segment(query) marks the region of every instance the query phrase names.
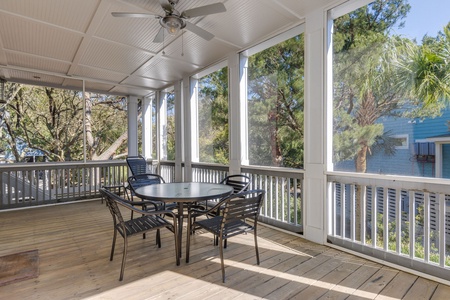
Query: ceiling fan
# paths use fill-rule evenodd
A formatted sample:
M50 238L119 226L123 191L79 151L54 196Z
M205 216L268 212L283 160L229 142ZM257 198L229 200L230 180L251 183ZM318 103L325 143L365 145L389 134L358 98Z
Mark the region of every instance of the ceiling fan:
M117 17L137 17L146 18L153 17L160 20L159 21L162 26L152 42L157 43L161 43L164 39L164 29L166 29L169 35L176 35L180 30L185 28L190 31L206 40L211 40L214 36L213 34L201 28L194 24L187 21L186 20L190 18L225 12L226 9L223 3L216 3L199 7L186 10L181 13L174 8L179 1L180 0L159 0L161 6L165 13L164 16L152 13L140 13L118 12L112 12L112 16Z

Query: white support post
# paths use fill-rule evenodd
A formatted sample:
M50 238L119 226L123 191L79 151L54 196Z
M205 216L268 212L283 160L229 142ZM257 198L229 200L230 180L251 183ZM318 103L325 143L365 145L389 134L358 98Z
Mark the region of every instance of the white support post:
M134 156L138 155L138 128L137 124L138 120L138 100L136 96L129 96L127 104L128 122L128 156Z
M184 120L183 113L181 81L177 81L174 86L175 102L175 163L175 182L181 182L183 177L182 172L183 150L183 118Z
M186 77L183 80L184 110L185 121L184 123L185 149L184 164L184 175L185 181L192 181L193 177L192 162L198 162L199 160L198 124L198 112L197 79Z
M237 174L241 173L241 165L244 157L243 152L246 148L247 140L246 135L244 136L243 129L246 129L247 119L247 112L243 106L243 103L247 104L247 95L239 92L247 89L245 84L245 88L243 84L246 83L246 75L243 71L246 66L247 57L243 58L242 64L240 63L239 54L234 53L228 56L228 72L229 84L228 93L229 111L228 115L229 133L229 174ZM243 82L245 76L245 82Z
M326 123L326 104L323 88L325 84L324 71L324 54L323 54L326 26L326 14L320 9L306 15L305 40L305 108L304 112L305 118L305 169L303 209L304 215L304 234L305 238L314 242L321 244L325 243L327 234L325 225L326 209L326 200L325 193L327 185L325 173L326 163L325 159Z
M248 57L242 54L241 54L239 58L239 73L238 77L239 95L238 100L239 98L238 106L239 118L243 118L239 122L239 127L237 130L238 133L231 132L231 137L235 139L235 144L237 141L240 151L237 153L239 161L239 165L249 165L248 128L248 88L247 83L248 76L247 72L248 68ZM232 165L233 161L230 161L230 166ZM232 145L230 143L230 148L233 149ZM232 60L230 60L230 65L232 65ZM236 84L233 80L232 83ZM234 164L238 164L235 161ZM231 129L231 123L230 126Z
M143 156L147 159L152 157L153 149L152 136L153 138L152 129L152 103L153 97L144 97L142 105L142 148Z

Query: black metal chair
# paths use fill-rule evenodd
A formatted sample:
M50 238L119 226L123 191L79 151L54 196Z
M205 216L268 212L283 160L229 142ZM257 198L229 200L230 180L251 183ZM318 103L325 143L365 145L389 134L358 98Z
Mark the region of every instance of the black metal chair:
M235 194L243 192L247 190L250 184L250 177L242 174L236 174L234 175L230 175L224 178L220 183L221 184L225 184L233 187L234 191L233 193Z
M189 263L189 255L191 235L196 228L201 228L211 233L219 238L220 253L223 281L225 284L225 271L223 255L223 249L226 245L227 239L236 235L253 231L254 233L254 238L257 264L260 264L259 254L257 242L257 225L263 198L265 190L252 190L232 195L219 202L215 207L205 210L193 209L189 210L188 217L188 222L186 248L186 262ZM212 218L207 218L200 220L194 221L194 217L198 217L201 215L207 215L212 211L216 210L222 206L224 207L222 215L218 215ZM252 224L248 223L247 220L251 220Z
M248 190L250 183L250 177L246 175L240 174L234 174L236 175L232 175L226 176L222 181L221 179L220 184L224 184L233 187L233 194L237 194ZM206 208L210 208L215 206L221 199L215 199L213 200L207 200L205 204ZM211 215L215 215L220 214L220 212L221 208L219 206L217 211L213 211L209 214Z
M111 262L113 259L117 234L118 233L122 236L124 240L123 255L119 280L122 281L123 279L125 265L128 245L128 238L134 235L141 234L154 230L158 230L165 227L174 233L175 250L176 264L179 265L180 261L178 254L180 245L178 245L177 220L174 214L169 211L148 211L144 209L139 209L134 206L143 206L147 205L146 201L140 201L136 202L127 200L103 188L100 191L105 200L113 218L114 230L110 260ZM142 216L125 221L119 208L119 205L127 209L135 212ZM156 235L158 248L161 248L161 240L159 234ZM172 223L160 216L162 214L172 217Z
M132 175L136 175L148 173L151 173L151 170L148 169L147 160L146 162L145 158L139 155L140 156L128 156L126 159L127 164L130 170Z
M130 176L128 179L128 184L131 194L131 198L132 200L135 194L135 190L140 187L154 184L158 184L165 183L163 177L157 174L152 174L148 173L146 174L141 174ZM145 199L154 205L155 209L171 209L177 205L174 203L164 204L166 203L149 199Z

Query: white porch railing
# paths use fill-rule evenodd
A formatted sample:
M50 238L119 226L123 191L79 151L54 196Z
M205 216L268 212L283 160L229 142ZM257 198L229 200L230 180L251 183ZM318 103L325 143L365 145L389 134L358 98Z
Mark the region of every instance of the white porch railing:
M303 211L302 206L302 193L303 179L304 175L302 170L281 168L258 167L246 166L241 169L242 173L247 175L252 179L250 189L265 189L266 193L260 217L263 222L291 231L299 233L303 232L302 221L302 215ZM193 181L202 182L211 182L218 183L228 175L228 166L216 164L198 163L192 163L192 175ZM175 162L161 161L159 166L161 174L167 182L173 181L175 177Z
M0 165L0 194L1 198L0 209L41 205L100 197L99 188L103 185L115 186L125 184L128 177L128 168L125 161L105 161L54 163L40 163L10 164ZM299 170L289 170L281 168L247 167L242 169L242 173L252 177L250 189L266 189L266 194L261 214L262 221L295 232L302 232L302 194L303 172ZM192 175L193 181L204 182L219 182L228 175L228 167L222 165L198 163L192 165ZM152 161L152 171L162 175L166 182L173 182L175 178L175 163Z
M76 162L54 163L32 163L0 164L0 209L41 205L46 204L70 201L99 197L99 188L103 185L120 185L127 181L128 171L125 161L119 161L107 160L109 161Z
M387 261L449 280L450 276L450 213L449 209L450 201L450 182L446 180L438 180L434 179L347 173L333 173L328 176L328 210L329 214L328 239L331 243Z

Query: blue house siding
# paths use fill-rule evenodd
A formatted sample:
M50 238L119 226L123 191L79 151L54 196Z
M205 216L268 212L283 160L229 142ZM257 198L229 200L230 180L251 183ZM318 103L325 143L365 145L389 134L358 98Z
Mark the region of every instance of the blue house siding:
M422 120L417 119L413 120L402 118L384 117L379 120L384 126L385 132L392 136L401 135L408 135L408 149L396 149L395 155L386 155L383 151L373 152L367 156L367 173L401 175L427 177L435 177L435 169L434 156L419 156L415 155L414 146L414 142L420 142L427 143L426 139L430 137L449 133L446 120L450 120L450 109L444 110L442 116L433 119L429 118ZM450 145L443 145L443 178L450 178ZM344 171L355 171L355 165L353 160L335 163L335 170Z

